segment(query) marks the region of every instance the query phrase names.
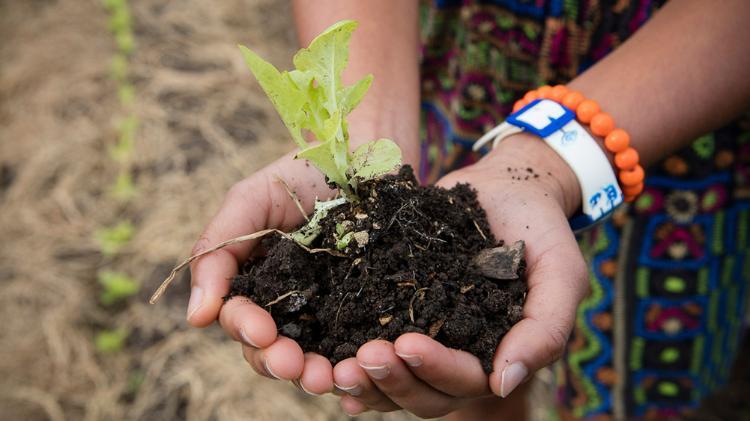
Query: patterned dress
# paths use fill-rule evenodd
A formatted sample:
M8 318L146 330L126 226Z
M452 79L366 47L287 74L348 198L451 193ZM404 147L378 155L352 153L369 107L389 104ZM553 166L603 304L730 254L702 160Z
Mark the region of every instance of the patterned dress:
M621 210L608 222L579 237L581 248L590 264L591 295L579 307L577 322L566 353L556 370L559 384L558 395L563 418L610 419L637 418L662 419L688 412L699 404L701 399L726 381L744 330L742 316L747 308L750 273L750 118L746 117L729 126L695 140L691 146L647 170L646 190L634 204ZM422 78L422 180L430 183L446 172L475 162L479 157L471 151L472 142L507 116L515 99L538 85L565 83L615 48L647 21L663 2L647 0L435 0L423 3L421 11L423 47Z

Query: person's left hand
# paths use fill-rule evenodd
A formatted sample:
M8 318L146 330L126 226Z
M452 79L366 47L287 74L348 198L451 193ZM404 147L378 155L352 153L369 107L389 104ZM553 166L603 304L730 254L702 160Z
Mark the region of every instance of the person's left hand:
M553 362L561 356L574 323L576 307L588 291L587 269L566 217L576 209L580 199L577 180L569 167L543 141L524 135L510 137L480 162L447 175L437 184L449 188L458 183L468 183L477 190L479 201L486 211L494 236L509 243L524 239L526 247L528 291L522 320L507 333L497 348L493 364L493 372L487 377L476 357L466 352L447 348L429 337L414 333L404 334L393 343L380 340L371 341L361 347L356 357L342 361L334 367L333 379L341 398L341 408L351 416L367 410L388 411L404 409L422 417L442 416L492 395L505 397L537 370Z

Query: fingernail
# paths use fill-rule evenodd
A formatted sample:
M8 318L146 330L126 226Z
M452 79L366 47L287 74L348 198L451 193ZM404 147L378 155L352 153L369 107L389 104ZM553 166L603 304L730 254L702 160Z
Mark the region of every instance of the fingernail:
M267 360L264 359L263 363L264 365L264 367L268 374L269 374L276 379L281 380L281 378L272 371L274 370L271 369L269 364Z
M200 309L203 299L203 289L200 287L192 287L187 312L187 321L193 316L196 311Z
M507 366L506 366L501 375L500 397L505 398L528 376L528 370L524 364L520 362L515 362Z
M339 390L352 396L358 396L362 393L362 389L360 385L358 384L352 385L354 386L345 387L334 383L335 388Z
M387 377L390 371L390 370L387 364L383 365L375 366L370 366L359 362L360 367L361 367L367 372L369 376L376 380L381 380Z
M261 348L256 344L254 343L246 333L243 327L239 331L240 339L241 337L242 342L249 346L256 348Z
M342 411L349 417L352 418L356 417L362 413L351 413L345 410Z
M320 394L311 392L312 391L307 390L301 380L297 380L299 381L295 382L299 385L300 389L301 389L306 393L312 396L320 396Z
M413 367L418 367L422 365L423 361L421 356L414 354L416 355L404 354L396 353L396 355L402 359L408 366Z

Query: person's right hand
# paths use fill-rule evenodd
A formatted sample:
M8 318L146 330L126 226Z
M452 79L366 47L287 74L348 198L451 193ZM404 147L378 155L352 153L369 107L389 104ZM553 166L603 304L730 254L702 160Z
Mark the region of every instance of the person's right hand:
M305 354L294 340L277 335L277 328L270 314L247 298L235 297L224 303L223 298L229 291L232 278L237 274L239 264L247 260L257 241L250 241L229 246L206 255L191 264L191 293L187 314L187 321L194 327L205 327L217 319L231 338L242 343L244 357L257 373L269 377L288 380L298 380L300 386L309 393L318 394L333 391L332 366L325 357L311 353ZM193 248L192 255L228 239L270 228L289 231L304 221L303 216L279 179L283 179L296 194L306 213L311 213L316 197L323 201L336 193L326 185L323 176L316 168L302 160L293 160L293 154L288 154L268 166L234 185L228 192L220 209L208 225Z

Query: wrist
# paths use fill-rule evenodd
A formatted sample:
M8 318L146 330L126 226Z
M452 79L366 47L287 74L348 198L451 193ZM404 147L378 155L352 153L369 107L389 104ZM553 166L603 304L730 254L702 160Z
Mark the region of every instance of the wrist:
M419 112L418 105L407 106L411 104L394 104L389 108L385 106L375 106L373 102L366 104L369 106L354 111L350 116L348 124L349 128L351 149L353 150L360 145L376 139L387 138L398 144L402 152L402 164L409 164L417 168L419 163ZM369 99L367 98L362 105Z
M550 147L542 139L527 133L521 133L511 136L504 140L485 157L483 161L494 168L531 168L539 177L534 179L544 191L557 201L561 208L568 217L572 216L581 206L581 190L576 175L567 163Z

